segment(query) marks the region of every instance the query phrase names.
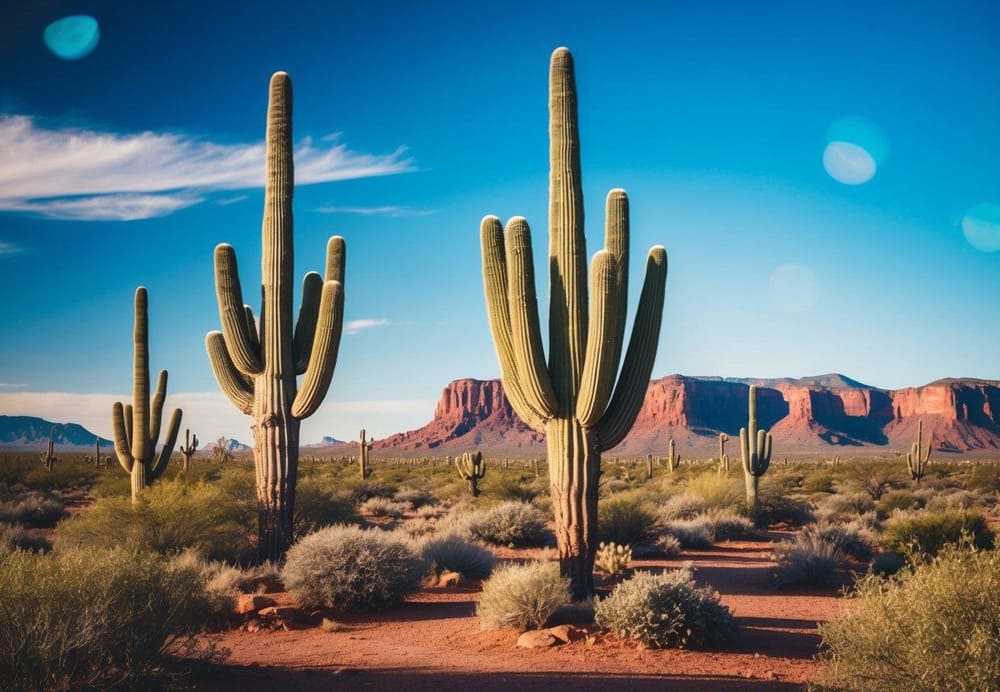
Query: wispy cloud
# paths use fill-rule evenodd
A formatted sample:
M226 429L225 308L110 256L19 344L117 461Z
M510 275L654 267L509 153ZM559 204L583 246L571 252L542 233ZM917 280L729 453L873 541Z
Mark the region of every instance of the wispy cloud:
M350 214L368 216L413 217L426 216L434 213L433 210L412 209L407 207L396 206L360 207L344 206L323 206L314 210L324 214Z
M8 242L4 241L0 241L0 257L8 255L17 254L21 252L22 248L18 246Z
M222 206L226 206L240 202L248 199L250 197L247 195L239 195L231 197L225 198L215 200L215 204Z
M345 332L349 335L357 334L363 330L375 327L389 325L390 321L386 319L363 318L365 319L359 319L347 321L344 325Z
M27 383L4 383L0 382L0 389L10 389L25 388L29 386Z
M26 115L0 115L0 210L31 212L56 219L108 220L129 220L163 216L203 201L207 191L255 188L264 184L264 142L248 144L220 144L181 134L148 132L120 134L81 129L46 129ZM384 155L356 153L336 139L315 144L308 136L295 147L295 175L298 185L395 174L415 170L403 147Z

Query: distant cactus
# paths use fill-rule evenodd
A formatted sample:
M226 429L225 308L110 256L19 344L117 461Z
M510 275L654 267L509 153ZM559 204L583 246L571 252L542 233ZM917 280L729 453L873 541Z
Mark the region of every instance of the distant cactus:
M265 176L260 293L262 297L259 326L251 308L244 303L235 251L228 243L215 248L215 280L222 330L207 334L206 347L218 385L239 411L251 416L258 510L258 559L280 562L295 535L293 524L301 421L316 412L326 395L335 369L343 323L345 244L342 238L332 236L327 243L325 277L312 271L304 277L298 320L293 320L294 265L292 200L294 189L292 131L292 89L289 75L279 71L270 79L265 142Z
M679 465L681 460L679 454L675 450L675 445L674 441L671 437L669 440L667 456L667 470L672 473Z
M225 437L219 437L211 450L214 462L221 466L223 466L231 461L232 461L234 455L230 449L229 442Z
M361 477L363 480L368 478L371 474L372 470L369 465L369 452L374 443L374 440L366 440L366 430L362 428L360 432L359 453L358 459Z
M925 452L922 447L922 421L918 421L918 427L916 439L911 447L911 451L906 456L908 469L912 479L918 484L925 474L927 465L930 460L932 449L931 442L929 441Z
M730 460L727 454L725 454L725 447L726 443L729 439L727 433L719 433L719 472L725 474L729 473L730 467Z
M474 453L463 453L462 457L455 459L455 465L462 479L468 482L470 492L473 497L478 497L480 493L478 486L478 482L485 476L486 466L481 453L477 451Z
M632 547L627 545L618 545L613 542L606 543L601 542L598 547L595 558L594 571L606 577L615 577L625 571L632 559Z
M41 454L40 458L47 471L52 471L58 459L54 454L54 443L53 439L55 430L54 427L50 431L50 435L47 444L47 451Z
M121 402L115 402L112 409L112 421L116 454L120 463L131 478L131 495L133 504L138 502L140 493L163 473L172 454L182 416L180 408L174 410L161 451L157 454L156 447L160 434L162 415L167 386L167 370L160 370L157 388L150 407L150 388L148 334L148 297L145 287L139 287L135 292L134 313L133 404L123 406Z
M654 458L652 454L647 454L646 462L647 466L647 480L651 480L653 476Z
M190 430L186 428L185 435L185 444L181 446L177 449L181 454L183 458L182 467L182 472L185 473L189 470L190 459L197 450L199 441L198 440L197 435L191 436Z
M769 466L772 449L772 436L767 430L757 428L756 385L749 386L748 427L740 430L740 447L746 485L746 498L747 506L752 516L756 514L759 478L765 474Z

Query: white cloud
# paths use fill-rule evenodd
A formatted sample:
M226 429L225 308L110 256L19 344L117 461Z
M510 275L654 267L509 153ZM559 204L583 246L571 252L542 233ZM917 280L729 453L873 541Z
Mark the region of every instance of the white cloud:
M0 257L7 255L17 254L21 252L22 248L11 243L3 241L0 241Z
M390 321L386 319L363 318L365 319L359 319L347 321L344 325L345 332L349 335L353 335L358 333L363 330L375 327L389 325Z
M341 206L324 206L316 209L317 212L327 214L350 214L368 216L411 217L427 216L434 213L433 210L424 210L398 206L361 207Z
M17 388L24 388L30 386L25 383L0 383L0 388L12 389Z
M166 215L203 200L203 191L244 189L262 187L264 177L264 143L240 144L220 144L177 133L155 133L119 134L81 129L45 129L27 115L0 115L0 210L25 211L62 219L105 220L128 220ZM343 144L325 140L317 147L308 136L295 148L295 178L298 185L395 174L414 170L402 147L387 156L356 153Z

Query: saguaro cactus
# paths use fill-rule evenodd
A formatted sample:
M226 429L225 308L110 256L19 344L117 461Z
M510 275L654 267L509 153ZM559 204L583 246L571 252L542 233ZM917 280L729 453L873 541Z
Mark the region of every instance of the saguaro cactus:
M358 458L359 462L360 472L362 480L366 479L371 475L372 471L368 464L369 460L369 452L374 443L374 440L366 440L366 429L361 429L360 433L359 450L359 454Z
M726 433L719 433L719 467L720 473L728 473L730 466L730 461L728 455L725 454L725 445L729 438Z
M114 402L112 410L112 422L116 455L121 465L131 478L131 496L133 504L138 502L140 493L164 472L174 448L182 416L181 409L174 409L163 445L158 455L156 447L160 434L163 408L166 392L168 375L166 370L160 370L156 391L150 407L150 388L148 334L148 297L145 287L139 287L135 294L133 382L133 404L123 406L121 402Z
M270 80L266 135L265 197L262 230L262 301L259 330L250 307L244 305L235 252L229 244L220 244L215 251L215 278L222 330L209 333L205 343L219 387L239 410L252 417L258 510L258 551L260 559L279 560L291 544L301 420L315 413L325 396L334 371L343 323L345 244L341 237L330 237L327 246L325 277L310 271L303 280L301 308L293 331L293 223L292 216L293 170L291 121L292 93L289 75L278 71ZM300 387L296 376L305 375Z
M667 455L667 470L672 473L680 464L680 455L676 452L674 439L670 438L669 441Z
M177 449L181 454L183 458L182 466L182 470L185 474L189 470L190 460L193 455L198 449L198 440L197 435L191 436L190 430L186 428L185 435L185 444L181 446Z
M497 216L484 217L481 226L483 272L489 319L505 392L520 419L546 436L550 479L561 573L570 578L574 597L580 600L593 594L592 568L596 549L598 486L601 453L619 444L632 426L643 401L653 365L660 328L668 261L663 247L652 248L647 259L645 279L628 349L619 374L626 319L628 272L628 198L622 189L611 190L607 198L605 248L595 255L590 275L589 308L575 80L572 55L561 47L552 54L550 70L549 349L547 365L539 326L530 230L523 217L511 218L504 231Z
M912 479L918 484L925 474L927 465L930 459L932 448L930 441L929 441L925 452L922 447L922 421L918 421L918 427L916 439L911 447L911 451L906 454L907 466Z
M465 452L460 458L455 458L455 464L462 479L468 482L471 495L474 497L478 497L480 493L478 486L478 482L485 476L486 467L481 452L472 453Z
M40 458L47 471L52 471L55 463L58 459L54 454L54 426L50 431L50 433L47 444L47 451L41 454Z
M759 478L765 474L769 466L772 448L772 435L764 429L757 429L756 386L750 385L749 393L748 428L740 428L740 446L746 486L746 502L751 515L756 514Z

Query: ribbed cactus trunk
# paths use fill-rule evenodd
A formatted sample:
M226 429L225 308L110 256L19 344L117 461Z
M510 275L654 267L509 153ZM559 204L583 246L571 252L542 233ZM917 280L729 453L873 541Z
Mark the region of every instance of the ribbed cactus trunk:
M659 334L666 277L666 253L662 247L653 247L647 259L645 280L627 354L619 372L624 340L627 302L628 200L624 190L612 190L607 197L605 248L594 255L588 289L576 93L572 55L564 47L553 52L550 71L549 355L543 352L535 286L530 229L523 217L512 218L504 230L498 218L487 215L481 225L484 283L490 324L505 391L514 411L527 425L546 435L550 481L561 573L570 578L574 598L583 599L593 595L593 564L596 551L598 487L601 453L619 444L633 424L648 386Z
M758 429L757 416L757 409L756 386L750 385L748 396L748 428L740 428L740 447L745 479L746 497L746 503L748 511L753 518L757 515L759 478L765 474L770 464L772 449L772 435L764 429Z
M293 219L292 215L293 173L291 122L292 96L290 78L279 71L270 81L266 136L265 199L262 233L262 305L259 331L251 309L244 305L234 249L223 243L215 250L216 286L223 332L210 332L205 341L218 384L237 408L251 416L259 516L258 553L261 560L279 561L292 542L300 421L314 413L322 402L332 378L342 328L345 246L342 238L334 237L328 241L325 278L312 271L305 276L298 319L293 330ZM299 387L297 375L305 375Z

